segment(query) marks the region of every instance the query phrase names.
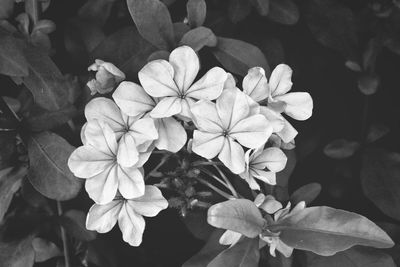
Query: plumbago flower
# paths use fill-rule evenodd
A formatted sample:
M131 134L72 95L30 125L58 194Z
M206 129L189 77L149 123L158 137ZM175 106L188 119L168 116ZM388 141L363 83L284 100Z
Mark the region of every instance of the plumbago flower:
M145 227L145 221L143 217L154 217L162 210L168 208L168 202L162 195L160 190L154 186L146 185L144 195L136 198L127 199L117 196L114 200L107 204L103 205L94 204L90 209L86 221L86 228L101 233L105 233L110 231L118 221L119 228L121 229L123 240L133 246L139 246L142 241L142 237Z
M244 172L245 168L245 154L242 145L248 148L258 148L266 143L272 132L272 128L265 117L261 114L257 114L257 107L252 105L246 95L238 89L225 89L215 103L208 100L202 100L193 105L191 109L193 119L198 130L194 130L192 148L193 152L207 159L211 159L217 156L225 166L227 166L233 173L238 174Z
M95 79L90 80L87 85L91 91L92 96L97 93L101 94L105 94L111 92L117 84L125 79L125 74L121 71L114 65L112 63L101 61L103 60L96 59L94 64L90 65L88 69L90 71L96 71Z

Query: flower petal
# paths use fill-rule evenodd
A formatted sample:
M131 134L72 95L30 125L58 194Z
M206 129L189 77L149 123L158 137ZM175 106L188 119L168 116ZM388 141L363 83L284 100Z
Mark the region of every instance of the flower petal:
M97 120L92 120L87 123L85 127L85 133L84 131L86 146L92 146L103 153L111 156L116 155L118 147L115 134L108 124L103 121Z
M134 139L137 146L141 145L147 142L148 141L156 140L158 137L158 132L154 122L154 119L150 118L144 118L136 121L131 124L129 128L129 133Z
M186 95L196 99L200 99L213 100L220 96L224 87L224 84L227 78L227 73L223 69L218 67L214 67L207 72L204 76L190 87L187 91Z
M193 82L197 75L200 67L199 60L198 56L193 49L188 46L180 46L172 51L169 57L169 63L173 66L174 72L174 80L180 92L180 93L184 94Z
M284 64L279 64L272 72L270 77L269 86L271 96L273 97L285 94L286 93L291 89L292 85L291 78L292 74L292 70L288 65Z
M103 205L94 204L90 209L87 215L86 222L86 228L92 231L96 231L100 233L105 233L110 231L115 225L118 219L118 216L122 206L122 201L111 201L110 203Z
M284 111L287 115L297 120L306 120L311 117L313 108L313 101L309 93L305 92L296 92L292 93L289 93L281 96L277 96L275 99L286 103L286 107Z
M278 172L282 171L285 167L286 166L287 158L283 151L280 149L275 147L271 147L262 151L258 156L254 158L252 162L250 163L253 168L260 169L268 168L269 170L274 172Z
M74 174L76 176L80 178L90 178L99 174L112 165L114 160L114 157L103 153L90 146L82 146L73 151L68 160L68 165L70 169Z
M219 243L223 245L230 245L232 246L237 243L242 236L242 234L230 230L226 230L221 236L219 240Z
M135 166L136 167L142 167L148 160L152 153L154 149L155 148L154 143L151 143L149 147L148 147L146 151L142 152L139 153L139 159Z
M263 68L259 67L254 67L250 69L249 68L248 74L244 77L242 85L243 87L243 92L250 96L254 101L259 102L265 99L269 96L269 89L267 79L265 76L265 72Z
M228 138L224 138L224 143L221 151L218 157L224 165L230 169L233 173L238 174L242 173L245 169L244 152L242 147L231 138L229 136Z
M249 186L252 190L260 190L260 187L256 180L253 178L250 172L251 171L246 171L238 175L247 182Z
M221 134L217 133L202 132L202 131L195 130L193 134L193 138L192 149L193 152L205 158L210 159L211 159L218 155L221 150L224 143L224 139L225 139Z
M264 115L273 129L273 133L280 132L283 128L285 124L284 122L284 118L278 113L272 110L267 107L263 106L261 106L260 109L260 114Z
M234 89L229 89L223 90L221 95L216 101L216 105L217 111L223 125L224 129L229 129L235 125L239 121L247 117L250 112L250 108L245 94L236 88Z
M132 135L128 134L124 134L121 138L118 144L117 161L119 165L126 167L130 167L134 165L138 162L139 158L139 152L138 152L136 147L136 143Z
M297 135L298 133L296 129L285 119L284 120L284 126L282 130L276 133L282 139L284 143L288 143L292 141Z
M143 170L133 167L128 168L120 166L118 169L118 189L122 196L126 199L130 199L139 197L143 195L145 191L145 186L143 174Z
M87 179L85 184L85 188L89 195L97 204L107 204L113 200L117 192L118 186L117 165L115 164L113 165L97 175Z
M229 133L229 137L230 136L238 141L242 145L249 148L257 148L265 144L272 133L272 127L268 123L267 119L263 115L259 114L244 119L240 121L233 127Z
M124 113L130 116L137 117L141 116L153 109L155 105L155 101L146 93L142 87L135 83L125 81L120 84L115 91L112 96L115 102Z
M185 121L191 121L192 115L190 108L197 102L192 98L187 96L181 100L181 107L182 107L181 111L177 117L178 117Z
M174 76L174 69L171 64L164 60L155 60L148 63L139 71L138 76L141 84L146 92L150 95L154 97L179 96L179 91L177 87L173 78Z
M264 210L265 211L269 214L273 214L279 210L283 208L282 204L278 201L271 195L267 195L269 196L266 196L263 202L258 206L259 208Z
M108 72L114 76L115 80L117 83L123 81L125 78L125 74L120 70L113 64L108 62L104 62L104 63L100 65L105 68Z
M251 168L251 176L264 182L265 183L272 185L276 185L276 172L266 171L259 169Z
M213 133L222 133L223 131L221 119L219 118L216 106L213 102L205 100L201 100L196 103L191 107L192 117L194 122L199 130L208 132Z
M236 87L236 81L234 77L231 73L227 73L227 77L223 88L226 89L235 89Z
M168 206L168 202L163 196L160 190L155 186L150 185L146 185L143 197L142 196L128 201L128 203L135 212L141 215L148 217L153 217L157 215L160 211L166 209Z
M181 99L175 96L170 96L172 97L166 97L162 99L161 100L150 113L151 118L163 118L170 117L177 114L181 112L182 108L181 103Z
M105 122L110 125L110 126L114 131L118 131L124 128L124 122L122 118L121 113L118 107L112 100L102 97L92 99L86 106L85 109L85 116L87 121L96 120L100 120Z
M142 238L145 227L145 221L143 217L135 212L126 201L119 214L118 220L118 224L123 236L123 240L128 243L132 246L138 246L142 243Z
M156 147L161 150L167 150L174 153L178 151L183 147L187 140L187 135L185 130L181 124L173 118L169 117L170 118L157 119L157 126L159 137L155 142Z

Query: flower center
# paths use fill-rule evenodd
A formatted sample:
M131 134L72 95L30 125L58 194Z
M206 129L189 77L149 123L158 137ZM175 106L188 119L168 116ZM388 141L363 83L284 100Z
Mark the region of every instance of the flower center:
M229 134L228 130L223 130L222 135L225 137L227 137Z

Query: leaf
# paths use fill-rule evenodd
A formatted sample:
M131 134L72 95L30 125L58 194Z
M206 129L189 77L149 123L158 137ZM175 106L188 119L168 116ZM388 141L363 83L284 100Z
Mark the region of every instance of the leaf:
M367 198L371 200L383 213L400 221L400 174L400 154L396 153L392 153L380 148L370 148L365 151L362 158L361 181L363 191Z
M188 0L187 5L187 11L188 21L191 28L195 28L203 25L204 22L206 17L206 4L205 0Z
M32 135L28 139L28 152L30 163L28 177L35 189L45 196L52 199L62 201L74 198L79 192L82 186L82 181L74 176L67 166L67 161L74 148L66 141L61 137L53 133L47 132L44 132Z
M197 52L198 51L205 46L214 47L217 45L217 38L212 31L208 28L202 26L197 28L196 28L189 31L184 35L180 42L180 45L187 45Z
M1 42L0 43L0 73L5 75L12 76L19 76L17 77L26 76L29 74L28 63L23 53L23 49L24 45L22 40L15 38L10 35L4 35L0 33Z
M330 256L340 251L343 251L356 245L369 246L379 248L387 248L391 247L395 244L386 233L374 223L361 215L355 213L323 206L319 207L310 207L294 213L278 221L276 225L272 225L267 228L274 232L280 232L279 238L286 244L291 247L298 249L311 251L323 256Z
M54 243L44 239L40 238L34 238L32 241L32 246L34 250L35 254L35 262L43 262L55 257L62 255L62 254L60 250Z
M0 1L0 20L3 20L9 18L12 14L13 13L15 0L4 0Z
M393 260L390 256L376 249L365 247L355 247L339 253L334 255L326 257L317 255L312 253L306 253L307 257L307 266L310 267L369 267L397 267Z
M16 136L15 132L7 131L0 131L0 148L1 146L0 155L0 169L2 169L10 166L15 160L15 158L17 150L15 140Z
M158 48L164 50L170 50L173 46L174 42L174 38L173 27L170 15L168 10L164 3L158 0L127 0L128 9L138 30L142 37Z
M351 157L358 149L360 145L359 144L358 142L353 141L349 141L345 139L336 139L325 146L323 151L325 155L331 158L336 159L343 159Z
M258 66L264 68L265 72L268 73L270 72L268 64L266 59L264 55L260 50L260 49L253 45L240 40L218 37L218 44L213 52L215 56L221 63L227 69L232 72L240 75L245 76L250 68Z
M97 233L93 231L87 230L85 225L86 219L86 215L84 212L77 210L68 210L68 211L64 213L60 219L60 223L65 227L66 231L72 236L78 240L83 241L91 241L95 239L97 235Z
M267 18L275 22L276 22L287 25L291 25L296 24L299 19L299 11L297 5L291 0L270 0L269 8L269 12L267 16Z
M35 255L32 246L31 241L32 243L32 237L28 237L20 241L11 242L11 243L0 242L0 260L1 266L8 267L32 267L34 264L34 259Z
M23 166L12 168L12 167L0 170L0 224L3 220L4 216L8 209L12 199L14 195L18 190L21 186L22 178L24 178L27 173L27 167Z
M372 124L368 130L368 133L366 138L367 142L371 143L376 141L380 139L389 133L390 131L389 127L385 125L376 123L374 124Z
M270 6L270 0L253 0L250 2L252 2L256 9L258 13L262 16L267 16L269 12Z
M177 23L173 23L174 34L174 38L176 43L179 43L185 34L189 31L190 31L190 27L185 23L181 22L175 22Z
M168 51L160 50L155 52L154 52L148 57L147 61L149 62L154 60L163 59L168 61L170 53Z
M228 10L228 14L229 18L233 23L237 23L241 21L247 17L250 13L252 8L249 0L231 0L229 4Z
M260 234L262 230L264 224L264 220L261 215L261 213L253 202L247 199L235 199L219 203L214 205L209 208L207 220L209 224L215 227L219 228L228 229L233 231L238 232L248 237L254 238Z
M248 239L250 238L243 238L233 246L223 251L208 264L207 267L220 267L224 266L235 267L257 267L259 262L260 257L259 250L259 238Z
M318 183L310 183L299 188L292 194L290 198L290 202L294 205L304 200L307 205L309 204L317 198L321 191L321 185Z
M104 26L104 25L109 17L112 8L114 3L115 3L115 0L88 0L79 10L78 14L81 19L88 21L92 21L90 22L99 26Z

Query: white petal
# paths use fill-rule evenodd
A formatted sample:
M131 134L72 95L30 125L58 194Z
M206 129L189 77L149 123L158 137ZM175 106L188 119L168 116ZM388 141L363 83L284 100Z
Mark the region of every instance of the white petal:
M265 144L272 133L272 127L268 123L267 119L263 115L259 114L244 119L240 121L233 127L229 133L229 137L230 136L238 141L242 145L249 148L257 148Z
M259 169L251 168L251 176L264 182L265 183L272 185L276 185L276 173L274 172L266 171Z
M230 169L233 173L238 174L242 173L245 169L244 152L242 147L231 138L227 137L229 138L224 138L224 143L221 151L218 157L224 165Z
M142 238L145 227L145 221L143 217L135 212L129 205L125 202L119 214L118 223L120 229L122 233L123 240L128 243L132 246L138 246L142 243Z
M128 168L120 166L118 169L118 174L119 182L118 189L122 196L126 199L130 199L139 197L143 195L145 191L145 185L142 170L135 167Z
M104 63L100 65L103 67L110 73L115 77L116 82L120 82L124 80L125 78L125 74L120 70L113 64L108 62L104 62Z
M232 246L238 242L242 235L240 233L229 230L226 230L221 236L219 240L219 243L223 245L230 245Z
M250 108L247 99L246 95L238 89L228 89L223 91L221 95L216 101L216 107L220 118L223 125L224 129L229 129L235 125L239 121L247 117L250 112Z
M313 101L309 93L305 92L296 92L292 93L289 93L275 98L276 100L281 101L286 103L286 107L284 112L291 117L297 120L306 120L311 117L313 108Z
M139 159L135 166L136 167L142 167L148 160L152 153L155 147L153 142L148 148L146 151L142 152L139 153Z
M154 100L145 92L143 88L135 83L125 81L120 84L112 95L115 102L124 113L130 116L136 117L141 116L150 111L154 108L155 104Z
M158 132L154 122L154 119L150 118L144 118L138 120L131 124L129 129L129 133L134 139L137 146L143 144L148 141L156 140L158 137Z
M250 96L254 101L259 102L265 99L269 96L269 91L267 79L265 76L265 72L263 68L259 67L254 67L250 69L249 68L248 74L244 77L242 85L243 87L243 92Z
M138 162L139 158L139 152L138 152L136 147L136 143L132 135L128 134L124 134L120 140L118 144L117 161L119 165L126 167L130 167L134 165Z
M256 180L252 176L250 171L246 171L242 173L241 172L240 177L243 179L248 183L249 187L253 190L260 190L260 187Z
M174 76L174 70L171 64L164 60L155 60L148 63L139 71L138 76L141 84L146 92L150 95L154 97L179 96L179 91L177 87L173 78Z
M90 209L87 215L86 222L86 228L92 231L96 231L100 233L105 233L110 231L114 226L118 220L118 216L122 206L122 201L111 201L110 203L103 205L94 204Z
M111 202L114 198L117 192L118 186L117 166L114 163L114 165L105 170L101 173L91 178L86 180L85 188L91 198L98 204L105 204Z
M87 121L82 127L80 133L80 137L83 145L86 145L87 141L86 143L85 130L85 129L87 125Z
M175 96L171 96L173 97L166 97L162 99L161 100L151 112L150 115L153 118L163 118L170 117L177 114L181 112L182 108L181 103L181 99Z
M114 161L114 157L103 153L90 146L82 146L73 151L68 160L68 166L70 170L74 173L74 175L80 178L89 178L97 175L112 165Z
M86 106L85 109L85 116L87 121L96 120L100 120L106 122L114 131L118 131L124 128L124 123L122 118L121 113L118 107L112 100L102 97L92 99Z
M91 146L104 153L111 156L117 153L118 146L115 134L108 124L103 121L97 120L92 120L87 123L84 134L85 135L86 145Z
M291 78L292 74L292 70L288 65L284 64L280 64L272 71L269 83L270 94L274 97L280 95L282 95L286 93L291 90L292 85Z
M260 105L249 96L246 94L245 94L247 101L248 104L250 109L248 117L249 116L255 115L260 113L260 107L261 109Z
M272 110L267 107L263 106L261 106L260 109L260 114L264 115L273 129L273 133L280 132L283 128L285 124L284 122L284 118L278 113Z
M291 256L293 252L293 248L287 245L279 239L277 244L276 249L281 253L287 258Z
M296 129L285 119L284 120L284 125L283 129L279 132L277 132L277 135L282 139L284 143L288 143L292 141L297 135L298 133Z
M198 56L193 49L188 46L180 46L172 51L169 57L169 63L173 66L174 72L174 80L180 92L184 94L193 82L196 77L200 67L199 60Z
M275 147L271 147L264 150L256 157L255 156L252 162L251 161L251 166L258 169L262 169L267 168L271 171L275 172L279 172L283 170L286 166L287 158L283 151L280 149Z
M201 100L196 103L191 107L192 117L194 122L199 130L208 132L213 133L219 133L223 132L222 123L218 115L216 106L213 102L205 100Z
M234 77L231 73L227 73L227 78L224 84L224 89L235 89L236 87L236 81Z
M265 211L269 214L273 214L279 210L283 208L282 204L273 197L274 196L269 195L267 196L266 196L263 202L258 206L259 208L264 210Z
M218 67L214 67L207 72L204 76L189 88L186 95L196 99L214 100L220 96L224 87L224 84L227 78L227 73L223 69Z
M197 102L192 98L187 96L181 100L181 111L178 116L180 118L185 121L191 121L192 119L191 107Z
M221 150L224 143L224 139L225 139L221 134L217 133L202 132L202 131L195 130L193 134L193 136L192 151L197 154L205 158L210 159L214 158L217 154L218 155Z
M153 217L157 215L160 211L166 209L168 206L168 202L163 196L160 190L155 186L150 185L146 185L144 195L138 198L133 199L128 201L128 203L135 212L141 215L148 217Z
M167 150L174 153L180 150L185 144L187 139L187 135L185 130L181 124L173 118L169 117L170 118L165 118L157 120L157 126L159 137L155 143L156 147L161 150Z

